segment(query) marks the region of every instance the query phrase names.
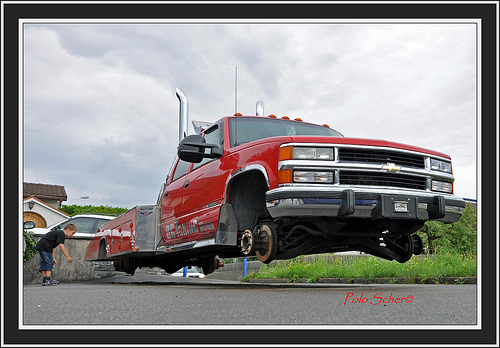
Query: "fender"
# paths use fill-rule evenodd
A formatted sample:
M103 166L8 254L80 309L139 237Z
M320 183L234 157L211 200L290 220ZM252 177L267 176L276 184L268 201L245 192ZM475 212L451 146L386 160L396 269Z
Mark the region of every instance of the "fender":
M261 172L264 176L268 189L270 185L269 177L266 170L263 165L257 164L252 164L247 166L246 166L239 169L233 172L229 177L226 183L225 195L224 199L225 203L229 203L228 200L229 194L228 196L229 190L229 188L233 180L238 176L244 173L246 173L250 171L254 171L256 170Z

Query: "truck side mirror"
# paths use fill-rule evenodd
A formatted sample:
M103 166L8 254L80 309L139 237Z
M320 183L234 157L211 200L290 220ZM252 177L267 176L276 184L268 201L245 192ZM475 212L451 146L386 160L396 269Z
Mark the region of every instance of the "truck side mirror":
M204 158L218 158L222 156L222 149L218 146L214 144L207 144L204 138L201 135L195 134L186 137L181 141L178 147L178 157L182 160L186 162L196 163L200 163ZM207 147L211 152L206 152Z

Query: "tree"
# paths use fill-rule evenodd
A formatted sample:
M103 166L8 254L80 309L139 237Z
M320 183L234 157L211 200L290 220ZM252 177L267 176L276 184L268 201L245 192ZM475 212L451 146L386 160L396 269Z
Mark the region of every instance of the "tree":
M468 203L462 217L457 222L450 225L450 229L447 238L452 246L452 249L461 254L469 253L472 254L476 254L477 246L477 210L473 204Z
M437 252L450 252L460 254L470 253L471 254L476 254L477 244L477 210L473 204L467 203L466 207L462 216L457 222L448 225L438 221L426 221L425 225L417 232L421 236L424 242L424 250L429 254L433 254Z
M440 244L436 245L438 240L445 237L448 232L448 227L444 223L437 221L426 221L424 225L418 232L421 236L423 240L424 244L424 250L429 254L433 254L437 251L436 249Z

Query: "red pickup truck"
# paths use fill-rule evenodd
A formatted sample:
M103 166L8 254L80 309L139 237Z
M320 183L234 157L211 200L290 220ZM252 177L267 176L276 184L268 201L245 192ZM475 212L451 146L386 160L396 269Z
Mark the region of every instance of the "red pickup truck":
M318 125L287 117L263 116L262 102L257 103L257 116L232 115L198 128L198 133L187 136L187 99L179 88L176 92L181 104L178 155L155 204L138 206L102 226L86 250L86 260L115 260L115 268L133 275L137 267L160 267L171 273L184 266L200 266L205 274L211 273L221 265L219 258L256 257L266 264L276 259L288 259L301 255L355 250L403 263L422 251L422 240L414 233L428 220L437 220L449 223L457 221L464 211L465 201L453 195L453 180L451 157L439 152L388 141L345 137L327 125Z

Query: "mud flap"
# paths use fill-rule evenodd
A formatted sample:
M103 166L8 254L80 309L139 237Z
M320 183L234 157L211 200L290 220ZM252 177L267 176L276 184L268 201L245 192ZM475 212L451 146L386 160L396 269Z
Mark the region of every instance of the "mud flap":
M220 209L217 229L216 236L216 244L219 245L237 246L237 228L238 224L231 204L223 204Z

